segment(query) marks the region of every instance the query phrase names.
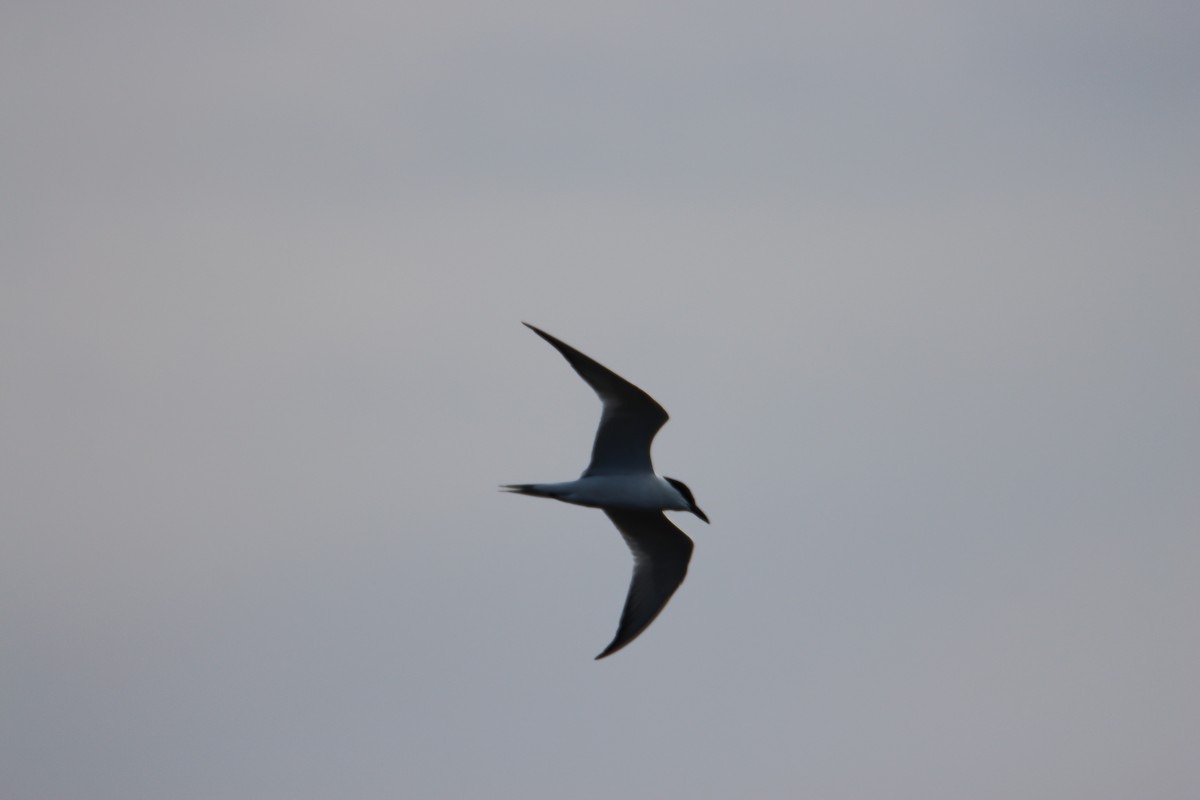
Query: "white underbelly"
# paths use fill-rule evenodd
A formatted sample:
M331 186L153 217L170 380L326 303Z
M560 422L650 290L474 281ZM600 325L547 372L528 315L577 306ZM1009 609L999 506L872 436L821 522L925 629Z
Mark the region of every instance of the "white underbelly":
M561 493L557 495L560 500L581 505L646 510L686 510L687 506L670 484L653 474L631 476L615 475L589 476L561 485Z

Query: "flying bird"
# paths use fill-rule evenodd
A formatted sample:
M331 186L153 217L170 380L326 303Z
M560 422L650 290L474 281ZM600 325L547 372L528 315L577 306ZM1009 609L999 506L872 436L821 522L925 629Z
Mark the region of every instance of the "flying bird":
M681 481L655 474L649 453L654 436L669 418L667 412L643 390L553 336L528 323L523 323L559 351L602 400L603 408L588 467L576 481L506 485L501 488L516 493L548 498L603 510L621 534L634 556L633 576L616 635L596 660L608 657L630 643L652 623L684 580L693 549L693 541L665 517L664 510L690 511L708 524L709 520L696 503L691 490Z

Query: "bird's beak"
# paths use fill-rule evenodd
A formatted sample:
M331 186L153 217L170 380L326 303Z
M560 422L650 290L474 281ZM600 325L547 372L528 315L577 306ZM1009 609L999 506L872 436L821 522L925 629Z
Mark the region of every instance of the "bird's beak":
M706 523L710 522L706 514L697 506L693 504L691 508L692 512Z

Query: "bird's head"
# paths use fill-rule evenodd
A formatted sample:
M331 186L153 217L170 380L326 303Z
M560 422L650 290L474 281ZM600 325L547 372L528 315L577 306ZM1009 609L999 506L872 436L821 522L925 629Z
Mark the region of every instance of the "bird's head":
M663 476L666 481L678 492L685 502L687 506L687 510L693 513L705 522L709 524L709 520L705 513L699 508L689 487L681 481L669 477Z

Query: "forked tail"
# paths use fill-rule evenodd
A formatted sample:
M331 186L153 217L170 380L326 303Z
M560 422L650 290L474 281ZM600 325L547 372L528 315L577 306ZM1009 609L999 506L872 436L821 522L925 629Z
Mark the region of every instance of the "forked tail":
M503 485L500 487L502 491L526 495L553 498L557 496L554 492L548 490L544 484L513 484L509 485Z

